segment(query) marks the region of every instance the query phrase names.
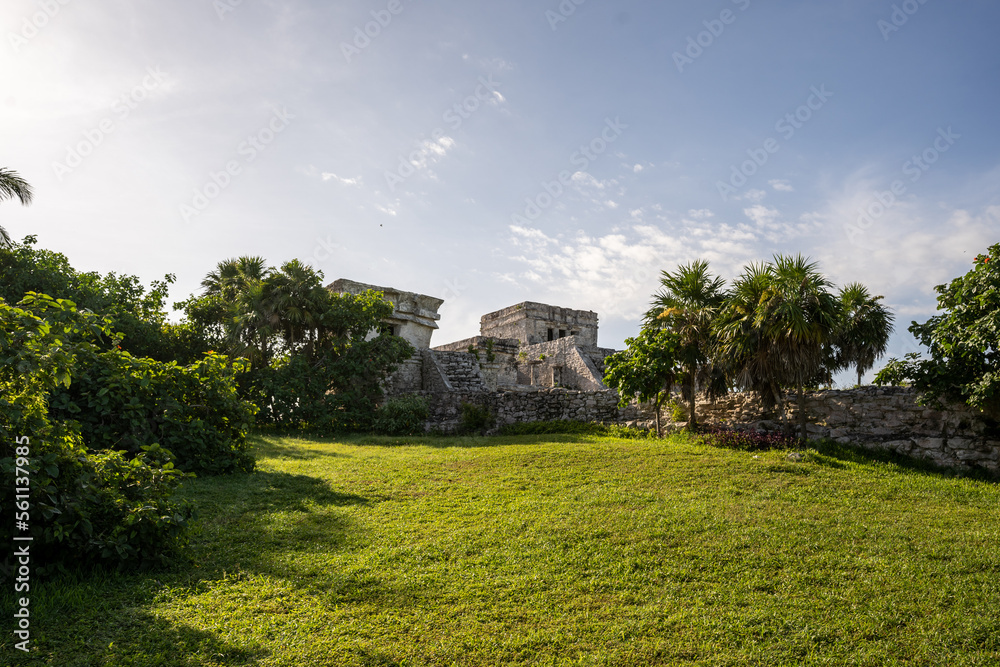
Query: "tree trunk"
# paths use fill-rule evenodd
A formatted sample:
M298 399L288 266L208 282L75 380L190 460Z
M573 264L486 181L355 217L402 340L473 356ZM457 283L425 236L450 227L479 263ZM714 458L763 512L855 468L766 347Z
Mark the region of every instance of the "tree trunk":
M696 404L696 396L695 367L690 365L688 374L689 382L689 411L688 430L694 433L697 429Z
M661 438L662 436L660 420L660 408L662 400L662 392L657 394L657 396L654 402L654 415L656 432L657 438Z
M857 383L859 388L861 387L862 379L862 374L860 370L858 370L858 383Z
M782 426L782 432L786 437L791 436L791 429L785 407L784 401L782 398L780 389L773 389L772 391L775 398L781 418Z
M798 397L799 419L802 440L805 441L807 438L807 421L805 409L805 400L803 387L801 381L798 386Z

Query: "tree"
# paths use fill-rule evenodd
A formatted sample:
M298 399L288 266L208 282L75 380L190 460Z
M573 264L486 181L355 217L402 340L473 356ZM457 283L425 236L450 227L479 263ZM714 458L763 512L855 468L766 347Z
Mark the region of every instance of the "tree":
M775 255L773 263L749 266L737 281L715 327L720 339L719 353L728 363L731 376L736 383L759 393L766 407L778 404L784 420L785 413L781 390L792 386L797 390L801 436L806 438L806 416L804 406L804 387L823 370L833 343L840 315L839 301L830 291L832 284L818 272L816 264L799 255L794 257Z
M37 240L31 234L20 243L14 243L8 250L0 251L0 297L12 304L19 302L29 292L46 294L55 298L72 300L78 308L109 316L114 330L122 336L121 348L137 357L147 357L166 362L176 361L185 365L200 360L205 352L212 349L189 325L168 323L165 305L170 285L176 278L171 274L165 275L163 280L154 280L150 286L144 286L138 277L124 274L77 271L63 254L35 247Z
M378 293L334 295L323 286L323 274L296 259L284 263L277 270L258 257L242 257L221 262L203 281L204 293L179 304L195 327L227 353L250 360L250 370L241 380L243 394L260 407L259 422L324 431L360 430L369 426L376 406L382 395L382 384L398 364L413 354L413 348L404 339L387 334L369 337L393 311L393 306Z
M780 378L780 360L776 346L768 336L765 328L766 316L763 312L772 289L773 277L773 266L766 263L755 264L750 263L734 282L727 299L714 325L718 340L716 354L730 382L737 386L755 392L760 400L765 413L770 413L776 406L784 420L785 413Z
M655 294L650 309L645 316L645 326L664 329L675 333L680 341L679 360L684 370L681 378L684 396L689 401L689 414L688 429L697 429L696 398L698 386L704 387L713 395L725 392L725 384L717 381L718 374L713 378L713 366L711 362L711 350L714 344L713 323L725 300L725 281L709 272L708 262L700 260L687 265L680 265L675 273L661 272L661 291Z
M939 314L922 324L913 321L908 330L929 350L930 359L923 359L913 352L903 360L892 359L876 377L875 384L897 384L908 382L921 392L921 402L939 407L945 402L961 402L984 411L993 418L1000 417L1000 265L1000 243L988 247L987 254L977 255L969 272L947 284L936 287Z
M626 339L627 349L613 354L606 358L604 381L608 386L617 390L620 397L619 406L624 407L633 399L654 404L657 435L661 435L660 418L660 406L669 395L681 371L680 359L684 345L680 335L673 331L662 329L644 328L637 338Z
M799 255L793 257L778 255L774 259L774 284L766 309L765 329L769 337L775 341L781 363L782 379L796 387L799 406L799 421L802 439L807 438L804 387L823 367L827 349L833 341L840 318L840 303L829 290L833 284L820 274L816 264Z
M850 283L842 289L839 296L842 317L836 337L836 345L838 349L837 365L842 369L854 365L856 369L859 387L864 373L874 366L875 361L885 353L893 328L894 317L890 310L881 302L882 296L871 296L866 287L859 283Z
M0 168L0 201L8 199L18 198L23 205L27 205L31 203L33 196L32 189L28 183L14 171L6 168ZM7 247L12 247L12 242L9 235L3 226L0 226L0 246Z

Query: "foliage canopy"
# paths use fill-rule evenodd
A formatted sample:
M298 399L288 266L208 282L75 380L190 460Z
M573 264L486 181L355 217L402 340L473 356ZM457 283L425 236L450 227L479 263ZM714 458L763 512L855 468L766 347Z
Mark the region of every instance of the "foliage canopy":
M971 270L947 284L936 287L939 314L922 323L912 322L909 331L929 350L930 358L922 358L916 353L909 354L902 360L892 359L876 378L878 384L894 384L909 383L921 392L923 402L939 405L943 402L961 402L982 410L994 417L1000 416L1000 244L993 244L985 254L976 255Z

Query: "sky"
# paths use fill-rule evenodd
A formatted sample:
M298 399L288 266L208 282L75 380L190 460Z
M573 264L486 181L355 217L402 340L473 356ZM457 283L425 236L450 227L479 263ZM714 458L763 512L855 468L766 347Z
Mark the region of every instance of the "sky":
M898 322L887 357L920 349L905 328L935 313L935 286L967 272L975 255L1000 239L1000 41L1000 3L990 0L677 1L515 0L496 2L393 0L338 2L311 0L5 0L0 9L0 166L17 170L36 190L32 206L0 202L0 222L15 239L37 234L39 246L65 253L77 270L136 274L147 282L175 273L170 302L186 299L220 260L261 254L274 266L296 257L321 270L329 283L340 277L444 298L435 345L477 335L480 315L526 300L598 312L601 346L619 348L634 334L664 271L701 258L726 280L777 253L806 255L837 286L861 281L892 308Z

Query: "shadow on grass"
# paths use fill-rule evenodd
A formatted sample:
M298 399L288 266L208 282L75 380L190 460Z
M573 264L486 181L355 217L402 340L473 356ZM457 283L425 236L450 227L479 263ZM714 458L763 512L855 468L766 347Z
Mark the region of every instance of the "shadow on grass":
M200 508L215 511L235 510L241 513L268 511L287 511L310 512L314 507L366 505L372 501L362 496L335 491L326 480L306 475L264 471L257 471L250 474L238 474L215 477L199 478L186 482L182 488L182 496L194 500Z
M954 478L966 478L996 484L1000 479L996 473L983 468L958 469L938 465L931 461L890 451L868 449L826 439L817 441L810 441L809 445L819 453L810 459L819 465L843 469L847 467L844 463L852 463L870 466L881 464L890 464L911 472L922 474Z
M259 457L298 460L307 460L325 457L345 457L345 454L327 451L321 451L287 442L288 439L301 438L301 434L292 433L285 435L257 434L250 437L249 441L255 453ZM308 438L312 442L328 443L332 444L340 441L335 439Z
M403 436L356 435L340 439L336 442L358 446L391 448L396 447L428 447L437 449L460 448L486 448L516 445L530 445L544 443L564 443L597 442L609 437L590 434L554 434L516 435L489 435Z
M30 653L14 649L12 640L4 637L0 642L3 665L22 666L90 667L94 665L156 665L166 667L196 667L207 664L253 667L268 656L270 652L262 648L239 646L221 639L217 633L155 616L142 608L153 603L160 578L170 578L166 573L144 574L111 573L95 569L64 574L32 584L31 630ZM4 612L9 611L5 604L0 606Z

